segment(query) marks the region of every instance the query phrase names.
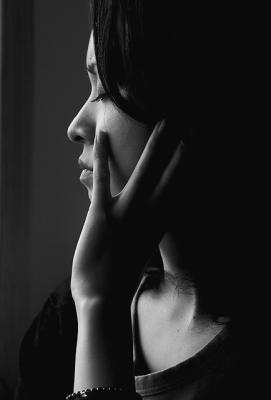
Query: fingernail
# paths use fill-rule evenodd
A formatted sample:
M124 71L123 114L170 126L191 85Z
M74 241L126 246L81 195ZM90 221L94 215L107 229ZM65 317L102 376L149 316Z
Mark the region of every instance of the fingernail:
M160 121L158 129L160 130L158 131L162 131L165 127L166 123L164 118L162 121Z

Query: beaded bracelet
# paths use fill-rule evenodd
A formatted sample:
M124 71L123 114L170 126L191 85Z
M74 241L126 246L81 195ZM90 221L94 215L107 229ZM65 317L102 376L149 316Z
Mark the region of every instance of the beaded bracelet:
M113 399L117 398L119 400L123 399L124 400L140 400L141 396L137 393L120 387L95 387L97 388L88 389L72 393L66 397L66 400L89 399L99 399L101 400L106 399Z

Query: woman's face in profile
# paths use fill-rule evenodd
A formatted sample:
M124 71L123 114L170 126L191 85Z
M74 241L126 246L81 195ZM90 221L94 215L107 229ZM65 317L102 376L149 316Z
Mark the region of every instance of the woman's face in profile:
M87 68L91 89L90 96L79 112L71 123L68 129L68 136L72 141L83 144L83 151L80 157L80 164L82 168L93 169L93 147L95 135L100 131L104 131L108 134L110 155L109 153L110 181L111 193L114 197L121 191L129 178L140 156L151 133L149 128L120 111L104 93L97 71L94 47L93 35L91 33L87 54ZM92 175L85 174L85 178L81 176L81 182L87 187L90 199L91 198L92 190Z

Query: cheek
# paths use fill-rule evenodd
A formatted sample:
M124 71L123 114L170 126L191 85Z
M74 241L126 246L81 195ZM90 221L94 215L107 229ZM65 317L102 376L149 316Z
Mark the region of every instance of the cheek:
M107 119L105 127L109 137L110 147L110 159L109 161L111 177L111 191L113 195L121 191L132 173L142 153L150 135L150 129L124 115L117 113L117 115L110 117L112 118Z
M119 172L120 175L127 181L132 173L144 149L145 145L148 139L144 137L138 137L139 140L134 140L137 138L129 138L133 135L136 136L136 131L132 132L131 131L131 135L123 135L123 137L112 140L112 157L111 159L112 163Z

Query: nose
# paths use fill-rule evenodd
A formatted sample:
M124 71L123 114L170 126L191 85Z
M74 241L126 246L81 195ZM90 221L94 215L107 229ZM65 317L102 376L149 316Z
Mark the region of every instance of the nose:
M67 134L69 139L73 142L77 143L88 144L93 144L95 135L96 120L95 115L95 105L87 100L87 101L75 117L68 128Z

